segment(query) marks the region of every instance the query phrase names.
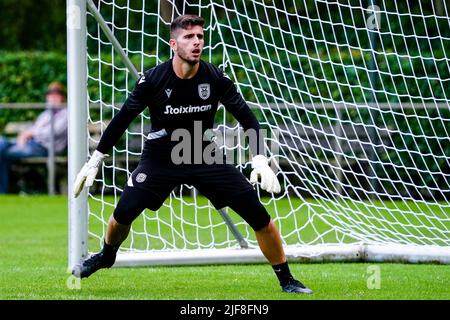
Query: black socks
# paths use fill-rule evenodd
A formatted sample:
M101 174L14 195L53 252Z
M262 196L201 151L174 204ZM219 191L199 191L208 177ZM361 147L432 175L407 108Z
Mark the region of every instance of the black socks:
M280 285L283 286L293 279L293 276L291 275L287 261L281 264L275 265L272 266L272 267L280 282Z
M118 248L119 250L120 245L108 245L104 240L104 243L102 251L103 255L107 258L114 258L114 261L117 254Z

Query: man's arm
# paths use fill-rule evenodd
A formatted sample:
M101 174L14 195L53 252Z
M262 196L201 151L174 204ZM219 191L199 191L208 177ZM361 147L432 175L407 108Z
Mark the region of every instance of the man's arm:
M33 132L29 131L24 131L18 135L16 140L16 144L21 147L25 145L29 140L33 138L34 134Z
M260 132L260 124L240 93L237 90L233 82L225 76L221 79L221 88L224 88L224 93L220 100L223 104L228 112L230 112L242 126L245 131L254 130L256 141L250 141L250 148L253 156L260 155L264 155L264 149L263 138Z
M142 76L136 84L135 88L125 102L119 112L115 115L103 134L97 147L90 159L83 167L78 174L74 186L74 195L76 198L80 194L84 187L90 187L93 183L99 167L107 153L118 141L130 124L146 107L146 98L149 89L144 76Z
M139 83L138 81L135 88L125 102L120 110L113 118L105 130L96 149L105 155L118 141L130 124L146 107L145 101L146 91L146 82Z
M275 174L268 165L268 160L264 154L264 146L263 137L260 132L260 126L258 121L242 97L237 91L236 87L232 81L226 77L224 75L221 80L221 88L224 88L224 93L220 100L228 111L236 118L246 131L250 129L254 130L256 139L256 141L250 141L250 147L253 156L252 161L252 166L253 170L250 176L250 183L257 183L259 177L261 177L261 188L267 191L276 193L280 192L281 188L277 178Z
M34 138L37 134L38 133L43 131L47 128L49 127L50 115L50 110L45 110L39 115L32 126L23 132L20 133L17 137L16 143L20 146L24 146L30 139Z

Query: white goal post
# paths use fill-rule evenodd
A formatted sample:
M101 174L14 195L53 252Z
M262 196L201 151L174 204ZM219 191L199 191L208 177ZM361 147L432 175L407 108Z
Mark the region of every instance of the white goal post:
M69 133L68 163L69 218L69 246L68 265L70 269L89 253L100 249L108 220L143 148L150 121L149 113L145 110L130 126L102 166L91 190L85 191L76 199L71 196L76 175L95 147L104 129L131 91L139 73L170 58L172 54L168 45L170 21L179 14L192 13L201 15L205 20L205 45L203 59L220 66L235 83L267 133L265 140L268 154L274 163L282 188L281 194L267 194L257 188L260 198L280 230L289 261L381 261L450 263L450 35L449 9L443 0L411 2L298 0L276 1L252 0L242 1L220 0L151 1L139 0L67 0L67 50ZM266 261L259 249L251 228L231 210L217 210L190 186L176 188L158 212L145 210L134 223L129 237L121 247L115 266L239 263L258 263ZM247 142L235 133L240 127L220 106L216 117L217 135L223 135L225 153L233 155L236 167L248 176L249 168Z

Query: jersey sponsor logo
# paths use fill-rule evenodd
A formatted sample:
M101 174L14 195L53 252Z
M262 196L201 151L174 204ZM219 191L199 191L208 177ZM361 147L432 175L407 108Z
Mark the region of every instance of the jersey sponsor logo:
M136 177L136 182L141 183L145 181L147 177L148 176L144 173L139 173Z
M146 81L145 76L144 74L139 80L138 84L140 84Z
M182 114L189 113L202 112L206 111L211 110L212 106L211 104L207 104L209 105L193 106L192 105L186 106L173 107L170 105L166 105L166 109L164 113L165 114Z
M198 92L201 99L205 100L209 98L210 96L210 85L209 83L205 83L203 84L199 84L198 87Z
M172 94L172 89L165 89L165 92L168 98L170 98L171 92Z

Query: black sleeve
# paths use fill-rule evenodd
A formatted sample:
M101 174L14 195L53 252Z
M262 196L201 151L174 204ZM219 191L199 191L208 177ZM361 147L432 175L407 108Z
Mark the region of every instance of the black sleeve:
M127 99L122 107L109 124L103 134L97 147L98 151L105 154L115 145L133 120L145 109L146 105L145 101L149 91L149 85L145 80L145 74L137 81L134 89Z
M240 93L237 90L233 82L227 76L222 76L220 80L220 88L224 89L220 102L225 106L226 110L234 116L242 126L247 133L250 128L256 133L255 139L249 139L250 147L252 154L254 155L264 154L264 146L263 137L260 131L260 124Z

